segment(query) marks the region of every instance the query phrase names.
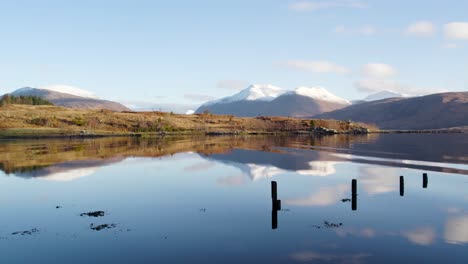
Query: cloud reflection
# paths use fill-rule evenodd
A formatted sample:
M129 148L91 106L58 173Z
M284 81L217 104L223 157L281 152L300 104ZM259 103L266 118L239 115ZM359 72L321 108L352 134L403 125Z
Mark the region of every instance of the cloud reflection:
M367 257L370 257L371 255L362 253L358 254L344 255L329 254L321 253L310 251L302 251L291 254L291 258L296 261L303 262L329 262L347 264L356 264L363 263Z
M323 187L318 190L318 192L311 194L309 197L297 199L293 199L285 200L285 203L289 205L304 206L328 206L336 203L340 201L345 195L349 190L349 186L345 185L337 185L339 186L327 187Z
M450 217L447 221L445 227L445 232L444 237L447 243L452 244L463 244L468 243L468 213L467 215L463 215L454 217Z
M434 229L430 227L423 227L414 230L408 231L403 233L404 238L405 237L411 242L415 244L427 246L433 243L436 237L436 233Z
M305 170L298 170L295 172L302 175L323 176L327 176L336 173L335 165L339 163L340 162L320 161L311 161L308 163L311 169Z
M42 177L38 177L38 179L50 181L57 181L64 182L76 180L85 177L93 175L97 170L97 168L93 167L91 168L84 168L76 169L65 171L54 173L52 173Z
M217 179L217 181L216 181L219 185L228 186L237 186L244 185L246 182L244 175L234 175L232 176L228 176Z
M361 166L359 169L359 173L364 176L359 177L359 181L362 186L364 191L369 194L373 195L391 192L397 191L399 185L398 170L395 168L388 167L370 166Z

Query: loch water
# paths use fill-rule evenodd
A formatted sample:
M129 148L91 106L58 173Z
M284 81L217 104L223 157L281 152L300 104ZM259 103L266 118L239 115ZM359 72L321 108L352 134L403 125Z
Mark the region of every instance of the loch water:
M320 137L302 136L264 136L128 138L25 140L0 140L0 263L468 263L468 134L371 134L359 136L341 135Z

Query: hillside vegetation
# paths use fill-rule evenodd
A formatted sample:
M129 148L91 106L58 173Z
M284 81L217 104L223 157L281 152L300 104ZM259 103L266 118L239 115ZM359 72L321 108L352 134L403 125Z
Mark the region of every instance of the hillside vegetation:
M54 105L51 102L40 97L36 96L12 96L7 94L7 95L2 96L0 99L0 107L11 104L36 105Z
M79 135L136 134L142 135L154 133L161 134L235 134L278 133L307 133L316 128L322 128L333 129L340 133L351 133L364 130L374 131L378 128L360 123L355 123L332 120L288 118L282 117L269 117L241 118L225 115L215 115L207 113L192 115L182 115L160 112L114 112L106 110L75 109L51 106L7 105L0 108L0 136L7 137L29 137Z

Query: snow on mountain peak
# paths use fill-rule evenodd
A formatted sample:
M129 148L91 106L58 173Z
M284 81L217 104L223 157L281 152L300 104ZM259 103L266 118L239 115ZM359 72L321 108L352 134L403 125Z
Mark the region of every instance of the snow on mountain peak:
M246 100L249 101L253 101L257 100L264 101L272 101L277 97L285 92L283 89L269 84L255 84L250 86L236 94L216 100L210 101L203 105L210 105L220 103L227 103Z
M284 92L284 90L278 87L269 84L263 85L255 84L257 85L252 85L238 93L238 95L240 95L239 99L242 98L242 100L263 100L268 101L272 100Z
M325 88L319 87L299 87L294 90L287 90L268 84L255 84L250 86L236 94L216 100L206 102L203 106L241 101L271 101L282 95L294 94L320 100L332 102L342 104L352 104L347 100L343 99L329 92Z
M96 99L97 98L98 98L94 93L75 87L67 85L49 85L51 86L47 86L39 87L39 89L43 89L62 93L71 94L77 96Z
M295 89L294 91L290 92L299 95L308 97L319 100L326 101L343 104L349 104L351 103L347 100L343 99L331 93L324 88L322 87L306 87L302 86Z

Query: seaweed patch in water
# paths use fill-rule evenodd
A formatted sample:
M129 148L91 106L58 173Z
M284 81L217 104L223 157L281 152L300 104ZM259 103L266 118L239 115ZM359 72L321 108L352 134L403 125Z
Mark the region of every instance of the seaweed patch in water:
M338 228L342 226L344 224L340 223L334 223L326 221L324 221L324 227L329 228Z
M312 225L312 227L316 229L327 228L339 228L344 224L342 223L333 223L328 221L324 221L324 222L323 226L316 225Z
M102 217L106 214L105 213L104 211L95 211L91 212L81 213L80 216L98 217Z
M39 230L35 228L32 228L34 229L23 231L21 231L13 232L12 235L23 235L21 236L27 235L31 235L39 232Z
M99 231L104 229L108 229L115 228L116 226L116 224L103 224L95 226L94 224L91 224L90 227L91 230Z

